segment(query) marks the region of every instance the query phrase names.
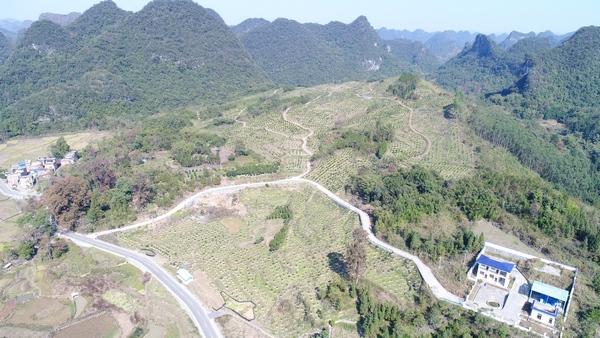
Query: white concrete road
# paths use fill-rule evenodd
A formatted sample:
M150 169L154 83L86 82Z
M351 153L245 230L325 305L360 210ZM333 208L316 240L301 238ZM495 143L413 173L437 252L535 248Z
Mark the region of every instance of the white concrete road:
M12 199L23 200L34 197L36 197L40 196L40 194L36 192L27 193L19 191L14 190L9 187L7 183L2 180L0 180L0 194Z
M60 234L59 236L69 239L81 246L89 247L93 247L124 258L130 263L145 272L151 273L177 300L186 311L191 318L201 334L207 338L218 338L222 337L216 324L203 307L197 298L182 284L178 280L148 257L144 255L118 246L107 242L76 233L69 232Z

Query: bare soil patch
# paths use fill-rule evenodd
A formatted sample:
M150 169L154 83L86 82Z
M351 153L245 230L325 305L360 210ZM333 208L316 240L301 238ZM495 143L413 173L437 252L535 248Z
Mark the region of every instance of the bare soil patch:
M196 271L193 273L194 281L188 286L195 294L199 295L201 302L205 304L214 309L220 308L225 302L218 291L213 286L210 281L208 277L204 272L200 271Z
M227 217L223 219L222 218L221 222L225 227L227 230L229 234L235 234L239 233L240 227L242 226L243 222L242 218L236 217Z
M15 312L9 321L14 324L29 325L50 326L55 327L68 321L71 317L71 312L68 305L69 301L64 299L48 298L38 298L17 307Z
M85 320L58 331L54 336L56 338L84 337L91 338L102 338L108 336L113 332L119 329L116 319L111 315L105 312L105 314Z

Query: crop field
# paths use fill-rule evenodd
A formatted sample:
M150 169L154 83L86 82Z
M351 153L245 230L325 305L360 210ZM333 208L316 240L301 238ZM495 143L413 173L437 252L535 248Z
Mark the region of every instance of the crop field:
M8 168L12 165L21 160L28 159L36 159L37 157L49 154L49 148L61 135L73 149L82 149L89 144L109 135L109 132L91 131L76 133L30 138L16 138L0 144L0 168Z
M75 246L70 246L70 251L59 259L43 260L37 259L25 265L12 267L0 274L0 335L10 337L26 336L89 337L128 336L137 326L152 336L165 336L168 330L175 336L197 336L195 329L184 312L160 284L152 279L144 279L140 271L120 259L92 249L80 249ZM133 315L137 312L137 320Z
M350 149L342 149L337 151L331 156L326 157L316 162L315 167L306 178L319 182L324 185L333 192L341 192L350 181L351 176L357 174L360 168L372 166L371 165L368 160L361 158L357 151Z
M117 235L119 243L135 248L151 247L174 269L183 265L191 271L203 271L209 278L213 289L223 292L241 302L250 300L256 304L255 313L257 322L275 336L296 337L306 333L323 324L328 318L319 318L318 312L324 306L316 297L315 288L325 286L328 281L339 277L334 269L348 243L352 229L359 225L357 216L337 206L323 195L306 186L281 188L264 188L249 190L217 200L208 198L198 202L187 216L172 222ZM369 246L367 278L370 282L385 289L400 303L408 302L420 280L415 268L402 259L392 257ZM268 243L283 225L282 220L266 220L276 206L289 205L293 213L289 232L283 246L275 252L269 252Z

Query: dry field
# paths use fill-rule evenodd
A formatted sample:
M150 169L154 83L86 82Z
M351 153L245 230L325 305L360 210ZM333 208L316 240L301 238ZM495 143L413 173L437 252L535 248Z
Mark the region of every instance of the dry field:
M58 259L41 261L39 258L24 265L12 267L0 275L0 335L10 337L33 337L53 335L60 337L127 337L138 327L144 330L149 336L162 337L166 336L177 337L197 336L196 330L186 314L159 283L152 279L146 279L137 269L110 255L91 249L80 249L72 245L69 253Z
M38 137L15 138L0 144L0 168L7 168L19 161L26 159L36 159L37 157L49 154L49 147L61 136L63 136L72 149L80 150L89 144L94 143L109 135L110 132L90 131L85 132Z

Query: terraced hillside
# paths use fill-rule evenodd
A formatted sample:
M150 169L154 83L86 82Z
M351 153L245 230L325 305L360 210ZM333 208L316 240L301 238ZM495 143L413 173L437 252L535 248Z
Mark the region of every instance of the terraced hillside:
M470 134L461 122L454 120L448 120L443 117L443 107L452 101L452 96L430 83L422 81L417 90L417 99L404 102L398 101L386 91L392 80L377 82L351 82L335 85L325 85L288 91L278 90L247 98L238 102L218 118L233 123L215 126L208 123L208 129L221 133L228 139L228 145L231 149L240 144L254 152L254 161L271 162L280 162L279 176L298 175L306 171L306 161L310 159L312 163L308 177L317 181L338 192L343 190L350 177L361 169L380 165L405 167L419 165L436 170L443 178L456 179L471 175L478 159L474 152L475 143L482 142ZM382 159L351 146L331 148L343 131L363 132L375 129L379 120L393 126L394 137ZM225 166L236 166L245 163L239 159Z

